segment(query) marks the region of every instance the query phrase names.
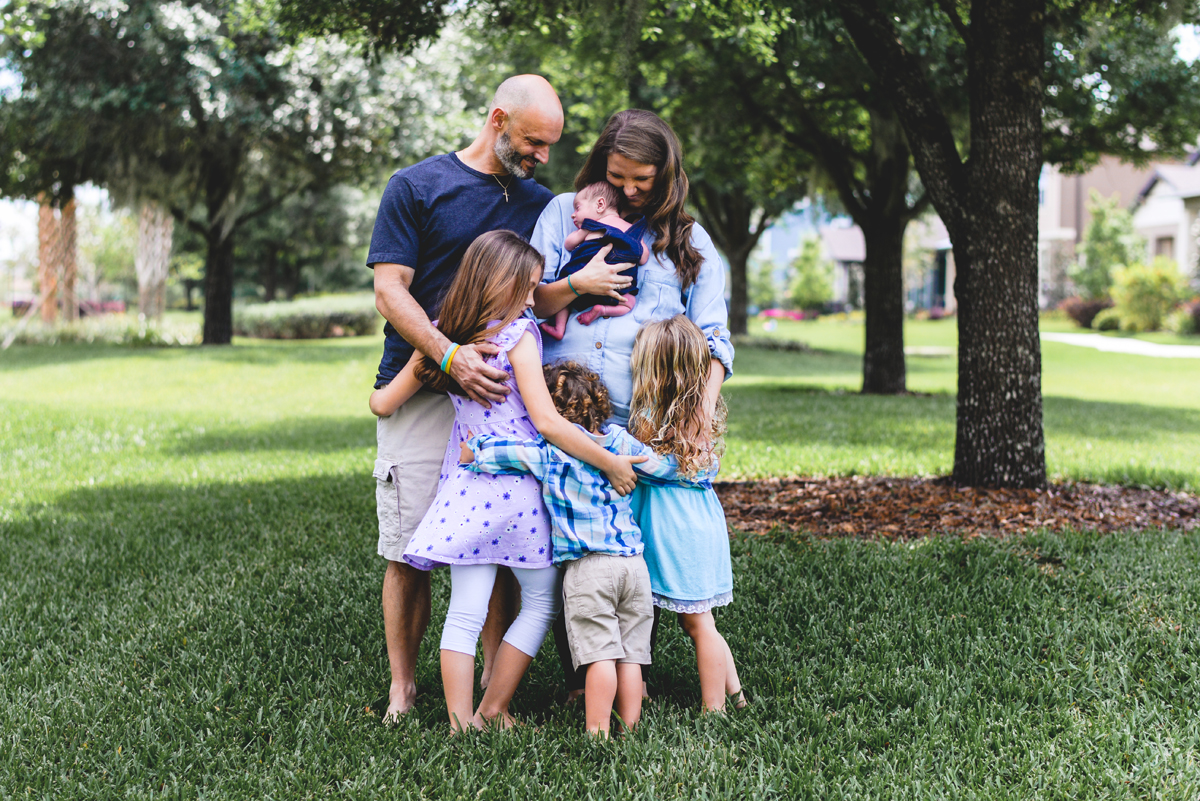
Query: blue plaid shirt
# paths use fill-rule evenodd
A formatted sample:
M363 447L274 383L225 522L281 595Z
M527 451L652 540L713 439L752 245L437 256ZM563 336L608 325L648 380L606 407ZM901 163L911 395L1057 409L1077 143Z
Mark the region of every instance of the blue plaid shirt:
M553 562L557 564L578 559L589 553L600 553L621 556L633 556L643 553L641 532L631 512L631 496L620 496L599 470L574 458L541 437L534 441L509 439L493 435L482 435L469 440L468 445L474 453L475 462L463 466L476 471L491 473L529 473L541 481L543 498L551 517ZM648 461L632 465L636 472L653 480L676 482L677 461L672 457L659 456L620 426L609 425L602 435L587 433L597 443L616 455L648 455ZM679 483L692 486L697 484L679 479Z

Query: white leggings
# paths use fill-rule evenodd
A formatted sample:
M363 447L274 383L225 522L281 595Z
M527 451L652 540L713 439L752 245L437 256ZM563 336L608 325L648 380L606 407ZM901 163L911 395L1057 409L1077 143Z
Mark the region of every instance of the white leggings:
M440 645L440 649L473 655L486 618L497 569L495 564L450 565L452 585L451 595ZM552 566L538 569L511 568L521 587L521 608L518 616L502 639L526 655L535 656L561 605L561 593L558 568Z

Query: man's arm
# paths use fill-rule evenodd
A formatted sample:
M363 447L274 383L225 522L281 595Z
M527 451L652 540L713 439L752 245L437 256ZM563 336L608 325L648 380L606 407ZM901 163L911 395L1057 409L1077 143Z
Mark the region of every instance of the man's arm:
M433 326L424 310L411 295L409 289L415 273L411 267L388 263L374 263L374 284L377 309L393 326L402 337L420 352L439 363L451 342ZM462 346L454 356L449 373L471 398L486 406L491 402L501 402L509 391L504 385L508 373L484 363L484 356L495 354L499 349L489 342Z

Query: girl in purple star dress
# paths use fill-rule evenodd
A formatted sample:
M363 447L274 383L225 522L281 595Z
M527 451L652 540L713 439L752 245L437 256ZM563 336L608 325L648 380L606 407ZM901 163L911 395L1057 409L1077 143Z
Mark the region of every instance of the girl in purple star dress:
M506 400L486 406L469 398L438 364L418 353L390 384L372 394L371 407L378 415L391 413L422 387L450 393L457 417L443 462L437 496L405 549L404 560L422 570L449 565L452 585L450 602L441 639L441 668L450 723L454 731L496 719L504 726L513 723L507 706L560 606L558 572L551 563L550 523L538 482L528 475L492 475L472 472L459 464L460 445L472 435L489 434L526 439L543 438L604 472L622 495L632 490L635 480L631 464L646 458L613 455L559 415L543 380L540 334L534 321L525 317L544 268L543 256L515 233L501 230L483 234L470 245L441 305L437 329L454 344L489 342L496 348L488 363L508 373ZM521 610L499 648L490 682L478 710L473 707L475 648L485 619L498 564L511 567L521 586ZM442 361L448 367L456 345L452 344Z

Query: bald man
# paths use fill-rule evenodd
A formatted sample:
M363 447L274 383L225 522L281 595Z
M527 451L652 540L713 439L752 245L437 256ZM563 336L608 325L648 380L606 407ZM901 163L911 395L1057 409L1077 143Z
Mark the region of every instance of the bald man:
M385 189L375 223L367 263L373 268L376 306L386 319L384 352L374 387L387 385L418 350L439 364L450 343L432 324L442 292L453 277L468 246L481 233L504 228L529 237L540 214L554 194L531 179L538 165L548 162L550 146L562 135L563 113L557 94L543 77L523 74L505 80L497 89L480 133L465 150L436 156L394 173ZM391 679L385 723L410 710L416 697L415 664L430 614L430 574L405 564L401 555L435 495L455 413L448 396L422 391L392 415L377 420L378 454L375 469L379 530L378 553L387 560L383 588L383 610ZM491 344L461 346L451 363L450 374L472 399L485 403L504 399L507 374L484 363L484 358L497 350ZM515 610L515 583L506 569L507 583L498 577L483 636L485 664L481 683L486 686L494 655Z

